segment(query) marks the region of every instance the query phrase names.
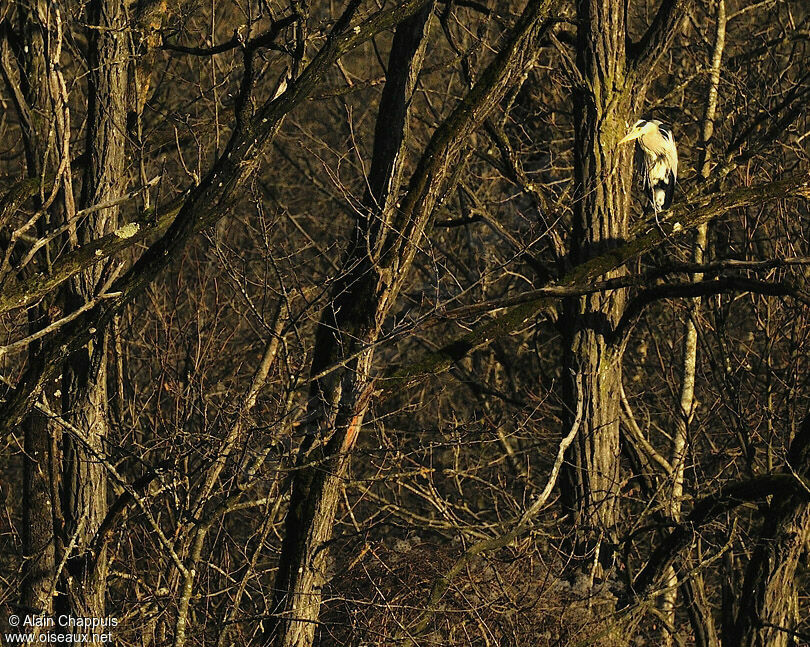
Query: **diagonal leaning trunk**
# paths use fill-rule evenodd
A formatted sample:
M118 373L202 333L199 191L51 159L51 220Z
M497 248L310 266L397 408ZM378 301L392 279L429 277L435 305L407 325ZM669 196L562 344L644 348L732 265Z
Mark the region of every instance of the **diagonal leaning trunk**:
M774 496L766 508L764 521L751 558L747 566L734 626L728 635L723 636L724 647L786 647L797 644L793 633L800 624L796 571L801 558L810 550L810 501L806 491L810 482L810 414L805 419L799 432L791 443L787 458L789 470L797 480L801 479L804 491L800 494L786 497Z
M298 470L294 479L271 611L280 615L265 632L265 642L283 647L304 647L312 644L319 611L327 551L323 546L330 539L338 498L340 480L369 402L372 346L391 307L390 282L380 275L379 250L393 215L401 181L408 130L408 108L422 61L432 3L398 26L392 45L385 86L381 97L368 187L363 202L363 217L359 218L343 263L343 273L336 283L317 329L310 374L315 377L326 368L345 359L349 363L326 376L313 380L309 395L307 429L297 460ZM306 467L309 462L320 463L315 467Z
M502 101L508 90L525 78L525 70L536 61L541 36L548 27L553 0L530 0L497 54L459 104L433 134L411 178L406 195L396 203L407 136L407 108L421 58L432 2L426 9L398 26L391 52L388 75L380 105L368 192L364 201L366 217L359 219L344 265L346 272L337 284L317 332L311 375L319 375L325 367L337 366L326 378L314 381L310 392L307 435L299 451L271 611L276 618L265 632L265 642L280 647L308 647L312 644L320 603L323 569L327 552L323 544L330 538L337 504L338 485L372 393L373 381L369 375L374 345L386 316L392 312L435 208L453 185L468 137Z

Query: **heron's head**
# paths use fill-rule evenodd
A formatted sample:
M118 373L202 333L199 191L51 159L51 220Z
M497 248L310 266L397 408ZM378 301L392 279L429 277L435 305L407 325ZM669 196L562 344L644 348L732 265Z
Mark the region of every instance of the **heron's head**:
M645 135L650 134L658 130L658 124L654 121L649 121L641 119L637 121L624 138L619 141L619 144L623 144L632 141L636 140Z

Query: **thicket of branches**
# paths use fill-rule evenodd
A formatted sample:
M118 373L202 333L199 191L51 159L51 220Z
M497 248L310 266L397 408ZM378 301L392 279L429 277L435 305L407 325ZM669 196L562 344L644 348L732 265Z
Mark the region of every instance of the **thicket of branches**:
M121 645L616 645L785 646L810 641L810 582L806 567L810 536L809 213L810 10L804 0L435 0L319 2L159 0L10 0L0 6L0 381L0 468L0 604L7 613L118 618L114 641ZM651 221L632 176L632 147L618 142L640 116L672 123L681 160L674 208Z

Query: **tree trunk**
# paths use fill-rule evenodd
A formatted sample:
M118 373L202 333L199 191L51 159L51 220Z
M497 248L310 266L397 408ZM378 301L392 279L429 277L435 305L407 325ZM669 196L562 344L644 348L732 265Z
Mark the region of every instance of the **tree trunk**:
M731 622L724 617L722 641L726 647L766 647L791 645L792 633L798 623L796 599L797 593L795 578L798 561L810 542L810 501L807 494L807 484L810 473L810 414L789 447L786 467L779 473L756 477L750 480L727 484L696 502L688 516L660 541L643 568L634 579L631 588L619 599L618 608L625 609L638 600L645 598L682 552L692 545L699 530L718 516L727 514L743 503L768 500L763 524L747 568L735 619ZM731 606L723 601L727 614Z
M747 566L734 629L724 641L728 647L785 647L796 644L795 636L790 633L799 625L796 570L800 558L810 546L810 507L805 491L801 495L785 497L774 496L768 506L755 549ZM803 478L806 485L810 476L810 416L808 416L790 447L788 462L795 478Z
M671 477L672 487L669 504L669 516L676 521L680 521L687 453L689 445L689 433L694 411L698 340L697 322L700 315L701 298L697 297L687 301L688 311L684 321L684 332L680 394L680 416L677 420L670 457L673 473ZM701 130L701 152L698 164L701 180L705 182L710 176L711 148L716 110L722 58L725 44L726 13L724 0L717 0L715 35L703 122ZM675 569L671 568L667 576L669 589L661 597L660 606L669 626L664 628L661 647L671 647L675 628L677 592L676 586L678 579ZM718 640L710 608L706 607L706 613L701 615L690 614L690 619L699 645L705 639L710 647L716 647ZM692 262L697 265L704 263L707 246L708 224L703 224L697 228L692 254ZM704 599L703 579L696 573L688 586L692 601ZM703 280L703 273L694 273L691 278L695 284Z
M23 421L24 445L23 515L22 543L25 557L20 603L31 613L41 613L47 615L52 612L52 579L55 569L55 553L51 479L53 466L47 419L37 412L33 412Z
M380 275L380 242L385 240L401 180L408 129L408 107L422 61L432 2L425 8L398 26L390 54L386 82L380 102L368 188L363 203L364 218L359 219L343 264L344 272L337 282L318 328L310 373L314 377L331 365L348 359L346 366L314 381L309 394L307 432L299 452L279 565L275 583L272 613L280 615L278 620L272 620L264 641L283 647L306 647L313 643L328 552L323 546L331 537L342 476L368 404L370 392L369 374L373 345L394 298L385 298L390 288ZM363 345L368 348L350 360Z
M570 256L574 263L581 263L620 244L626 238L631 181L630 147L618 146L631 112L630 93L622 89L627 82L625 67L625 3L620 0L582 0L577 5L579 23L577 67L583 79L574 96L576 202L574 208L574 233ZM565 503L579 529L580 555L595 550L605 535L611 536L618 517L620 392L621 388L621 358L609 338L625 307L625 294L622 289L580 298L567 304L564 318L567 350L566 366L582 377L585 412L580 432L570 452L563 482ZM575 393L569 388L566 394L570 411L574 410ZM593 554L596 559L594 574L599 577L606 564L598 565L599 555ZM605 278L621 275L624 269L609 273Z
M62 381L62 409L64 418L83 432L92 447L87 447L68 434L64 435L63 464L63 507L66 523L65 534L68 542L75 538L75 551L68 563L63 583L66 611L75 615L103 618L105 609L106 551L102 548L99 554L91 555L88 549L107 512L107 474L94 454L106 452L107 422L107 329L97 330L95 339L64 363ZM124 172L124 136L126 125L127 54L125 9L119 0L95 0L88 5L89 75L89 108L86 142L88 161L79 205L84 208L111 201L123 194L126 188ZM64 297L68 312L77 309L96 296L103 268L97 267L84 271L66 286ZM77 228L76 236L80 245L116 230L118 224L118 207L113 207L93 212Z
M470 91L434 133L416 167L405 197L396 202L407 138L407 106L422 56L424 34L431 6L400 25L395 36L375 134L375 147L364 210L369 216L359 219L348 254L345 274L337 281L330 305L324 313L316 338L311 374L318 375L328 366L340 366L314 383L310 394L307 433L300 449L271 611L281 617L272 623L264 639L281 647L310 646L320 603L320 587L326 552L321 544L331 535L338 483L370 398L373 383L369 377L374 344L408 274L418 247L435 208L457 178L461 155L469 136L501 102L509 89L521 80L537 56L552 4L551 0L530 0L501 50L481 74Z
M20 602L34 612L49 615L53 609L53 590L57 556L54 521L60 510L54 510L55 477L54 462L58 460L53 451L55 447L51 440L51 429L46 418L36 411L30 411L21 424L24 436L23 471L23 511L24 531L21 536L24 561ZM32 4L30 13L20 16L22 38L24 43L20 79L21 98L24 104L18 107L22 130L28 178L39 178L53 170L53 162L47 159L45 135L54 123L54 114L50 99L47 64L48 54L46 43L50 40L47 34L52 27L51 18L43 1ZM29 332L34 333L48 324L47 307L48 300L42 305L29 310ZM40 345L36 343L29 348L29 364L38 361L37 354ZM38 261L48 263L48 249L39 252ZM39 209L44 205L43 192L35 198L35 204ZM41 237L46 229L40 220L37 224L37 232ZM58 205L51 205L50 211L58 218Z

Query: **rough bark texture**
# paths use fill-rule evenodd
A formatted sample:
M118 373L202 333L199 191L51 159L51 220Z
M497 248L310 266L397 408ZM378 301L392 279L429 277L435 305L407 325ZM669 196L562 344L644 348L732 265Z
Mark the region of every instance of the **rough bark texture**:
M810 510L806 501L798 502L794 500L783 504L775 503L769 509L758 545L749 564L734 637L728 644L743 647L786 647L797 644L792 633L799 623L796 575L796 568L810 541Z
M105 469L93 456L103 452L107 429L107 328L97 331L94 339L65 362L62 380L62 408L66 419L85 434L93 447L86 447L68 434L64 435L63 458L63 507L66 523L65 532L67 543L75 539L75 555L71 556L64 583L66 610L75 615L103 617L105 606L106 557L103 549L99 555L88 555L87 551L107 512L107 477ZM88 6L89 30L89 108L86 147L88 159L80 203L82 209L114 200L124 193L124 136L126 124L126 18L123 4L118 0L96 0ZM85 270L64 288L68 310L76 310L95 297L102 269L97 266ZM93 212L76 230L79 245L112 232L118 225L118 207Z
M735 208L760 204L779 199L810 196L810 182L805 174L799 173L787 179L764 183L753 187L735 188L719 194L678 203L660 219L660 226L643 222L631 226L628 241L573 268L560 279L547 285L549 289L570 287L584 288L593 282L641 255L651 251L660 245L724 214ZM387 373L383 391L389 394L418 383L428 376L434 376L446 371L456 362L472 351L486 346L495 340L519 330L525 323L557 303L559 295L551 295L540 290L540 294L517 299L506 308L504 313L473 327L471 331L462 335L435 351L428 351L406 366L392 367Z
M25 451L23 455L23 484L26 505L23 510L25 531L22 536L23 552L27 560L24 566L25 576L21 592L21 604L45 614L53 610L53 575L55 571L57 555L54 528L53 497L53 462L58 459L53 455L47 420L37 412L31 412L22 422ZM39 2L34 4L30 15L21 18L21 32L28 48L23 58L24 64L20 76L20 95L18 113L27 116L22 121L23 140L26 159L27 174L33 185L49 169L43 136L53 119L53 112L49 103L46 63L46 35L51 26L45 3ZM33 333L47 324L46 308L38 307L29 312L29 331ZM35 195L35 204L42 205L42 198ZM44 229L38 224L40 235Z
M624 132L632 108L625 87L627 82L625 66L625 3L617 0L607 2L583 0L577 4L579 22L577 66L583 80L575 96L575 166L576 198L571 258L577 265L622 243L627 235L629 198L632 179L628 148L617 145ZM592 548L604 532L611 533L617 521L617 497L619 485L619 438L621 358L611 345L610 335L624 312L625 291L616 290L582 298L566 306L567 367L583 376L585 413L580 433L570 452L563 488L567 505L581 529L587 548ZM625 271L620 268L605 275L611 278ZM573 403L574 393L569 391L567 399Z
M77 274L107 258L111 254L130 247L143 239L147 233L162 234L114 284L111 290L121 295L106 301L105 307L78 318L51 339L44 350L48 360L30 368L0 410L0 427L7 430L20 422L47 380L54 378L65 359L86 345L95 333L90 331L107 325L118 312L156 278L185 246L192 235L215 223L230 210L240 192L263 160L263 152L278 131L285 116L311 94L334 62L381 31L392 27L424 7L428 0L410 0L376 13L349 29L358 5L354 2L334 25L324 44L302 72L280 97L266 100L250 120L234 131L226 149L199 184L191 189L175 204L168 205L155 221L154 214L123 235L114 233L64 255L57 270L45 276L32 276L21 285L15 284L0 292L0 305L5 300L6 308L26 306Z
M810 189L799 129L779 114L806 109L800 48L775 41L751 51L748 39L800 38L802 26L772 25L802 0L734 7L729 44L732 57L760 51L751 65L712 66L713 99L729 116L717 134L718 167L696 153L712 136L708 109L702 138L694 127L676 131L686 168L684 192L658 225L630 217L632 147L617 143L637 116L652 74L656 117L679 101L684 114L699 116L706 100L704 50L723 0L699 6L668 63L651 73L677 23L678 0L650 0L645 8L622 0L513 3L349 0L346 10L255 0L234 14L216 2L169 7L165 0L85 0L81 4L14 0L0 11L0 80L15 111L0 122L10 140L0 179L0 249L9 251L0 273L4 376L0 420L10 440L2 489L13 542L1 578L24 605L45 613L125 617L118 642L169 645L256 641L258 619L277 645L311 645L317 632L325 642L422 642L429 630L442 643L466 635L495 644L541 641L559 613L571 640L599 642L597 622L639 624L639 640L659 641L660 617L649 616L667 584L679 583L684 609L672 594L662 607L681 631L688 612L698 647L714 645L710 619L721 595L700 585L723 583L725 644L778 644L808 631L792 607L806 589L800 560L808 539L806 459L795 446L789 471L780 445L805 400L807 335L793 301L805 304L810 233L801 218ZM583 419L564 438L542 496L534 493L549 464L549 425L561 425L555 391L571 371L580 384ZM722 216L729 257L680 263L692 232ZM696 325L673 322L665 300L706 297L706 318ZM589 592L571 556L546 553L575 536L593 575L612 575ZM107 326L120 315L113 354L119 409L108 419ZM385 418L379 449L360 434L371 402ZM431 5L446 34L435 34L412 102ZM565 456L567 515L548 497ZM635 451L619 472L619 405L624 419L638 420L620 449ZM265 332L271 335L248 398L242 387ZM725 527L738 567L717 574ZM681 402L677 350L671 346L671 329L685 332ZM157 48L154 73L167 72L148 99L148 48ZM496 339L495 362L458 360ZM382 87L374 65L398 28ZM332 207L348 214L337 257ZM289 312L270 326L269 300L277 294ZM371 166L344 156L375 141ZM625 365L631 399L622 394L621 355L630 339L634 343ZM622 573L629 589L615 615L607 591L618 594ZM181 271L132 300L173 264ZM331 555L347 566L326 587ZM566 318L535 316L567 300ZM231 212L214 238L195 236ZM715 69L734 80L717 95ZM343 106L349 113L352 139L343 139ZM281 360L269 370L273 344L283 345ZM116 262L129 268L117 282L110 277ZM617 544L627 561L610 569ZM430 538L403 552L417 532ZM321 588L330 613L320 623ZM537 283L524 292L529 266ZM432 380L453 366L452 380ZM428 599L417 587L433 579Z
M53 512L51 504L51 453L49 443L47 418L37 413L31 413L23 423L24 439L24 461L23 499L26 503L23 509L23 526L22 541L26 558L20 603L34 612L50 613L52 609L51 580L55 563L55 546L53 540Z

